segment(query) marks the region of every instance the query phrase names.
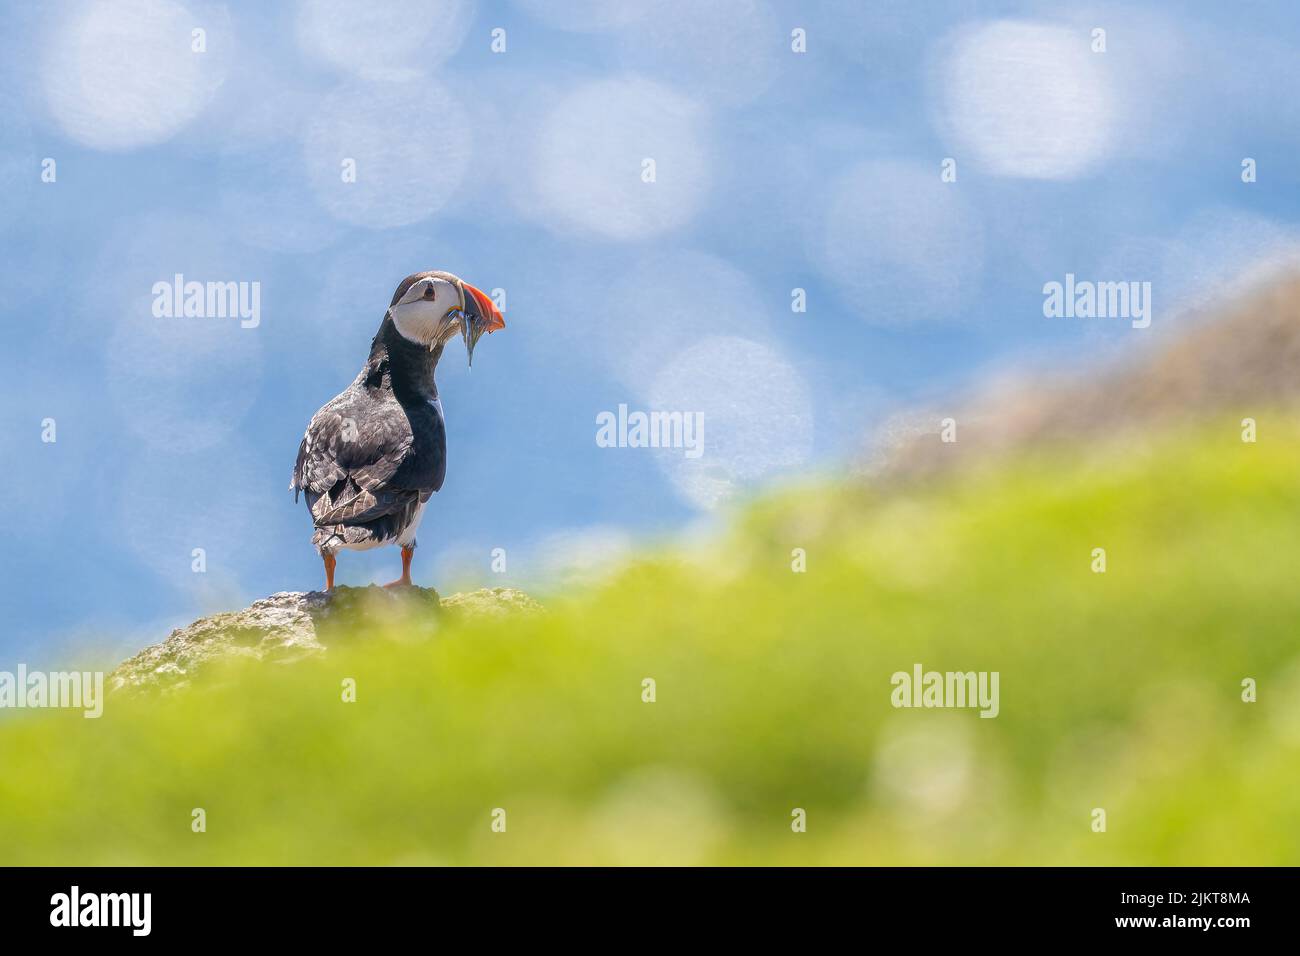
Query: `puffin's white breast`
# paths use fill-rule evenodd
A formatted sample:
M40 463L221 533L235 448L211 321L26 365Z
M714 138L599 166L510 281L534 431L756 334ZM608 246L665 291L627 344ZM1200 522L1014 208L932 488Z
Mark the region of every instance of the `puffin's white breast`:
M414 541L426 507L427 500L418 504L409 523L397 536L395 540L401 547L407 547Z

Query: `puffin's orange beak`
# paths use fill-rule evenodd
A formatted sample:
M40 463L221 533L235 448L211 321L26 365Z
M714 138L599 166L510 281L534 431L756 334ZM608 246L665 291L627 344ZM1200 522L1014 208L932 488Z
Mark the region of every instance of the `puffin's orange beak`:
M489 333L505 328L504 318L501 313L495 306L490 297L477 288L465 282L465 288L474 298L483 321L483 330Z

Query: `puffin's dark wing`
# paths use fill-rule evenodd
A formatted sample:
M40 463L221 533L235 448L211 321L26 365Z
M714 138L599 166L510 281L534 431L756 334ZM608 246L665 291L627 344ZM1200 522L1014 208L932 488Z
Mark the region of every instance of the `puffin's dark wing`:
M326 405L313 417L300 446L290 488L305 492L316 525L355 524L406 510L441 488L445 474L445 428L439 408L429 404L409 409L397 402L374 400L363 391L348 391Z

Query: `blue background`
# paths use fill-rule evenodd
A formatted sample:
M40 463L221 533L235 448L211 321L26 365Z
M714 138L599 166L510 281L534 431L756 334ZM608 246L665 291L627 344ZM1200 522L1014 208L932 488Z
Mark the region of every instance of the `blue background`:
M1294 3L1098 5L1015 3L650 3L626 23L601 21L587 4L400 3L397 20L369 26L290 4L103 4L123 29L77 40L89 8L77 3L6 9L0 22L0 297L4 520L0 668L49 666L76 653L110 661L203 613L322 583L306 511L286 489L298 442L309 416L356 375L396 282L414 270L445 269L507 295L507 330L480 343L472 375L455 345L438 369L451 445L447 483L425 516L415 578L440 588L582 580L633 543L705 529L727 512L684 491L670 457L595 446L595 415L621 403L650 408L658 368L716 334L756 343L783 368L776 386L761 366L721 378L735 400L717 422L754 451L743 465L720 464L733 501L792 474L848 471L910 407L961 408L954 396L991 377L1038 368L1086 369L1172 332L1244 275L1289 260L1300 210L1299 14ZM456 109L425 115L426 101L382 100L383 143L354 144L384 159L387 141L421 143L458 115L465 168L444 204L396 225L384 183L341 217L313 169L336 167L338 157L313 155L311 128L347 90L363 99L372 88L439 91ZM1087 50L1092 27L1107 29L1107 50L1081 71L1104 70L1105 102L1033 89L999 102L952 87L951 49L1006 19ZM1065 276L1153 281L1156 321L1144 337L1122 322L1045 320L1041 286ZM261 326L249 330L222 319L151 319L149 288L178 272L191 279L261 283ZM79 108L75 85L153 69L152 99L96 117ZM1044 103L1065 102L1054 133L1090 152L1076 169L1059 147L1037 168L1016 124ZM167 30L193 21L207 29L207 59L194 75L168 51L159 72L149 44L190 42ZM623 197L662 186L673 200L616 235L605 225ZM343 584L395 577L398 557L388 549L340 559ZM859 187L875 193L865 209L893 211L846 233L835 218ZM790 413L795 454L751 437L774 413ZM325 127L344 154L367 126ZM659 153L658 185L639 181L641 157ZM699 408L726 405L701 375ZM939 183L943 158L957 159L957 183ZM566 109L607 95L607 114ZM491 572L491 549L507 550L508 574ZM1240 161L1257 160L1258 183L1241 182ZM807 53L791 52L791 29L806 29ZM806 289L807 312L791 312L791 289ZM404 158L397 150L390 185L400 195ZM207 551L207 573L191 572L193 547ZM41 182L42 159L57 161L57 182ZM507 52L490 51L493 28L506 30ZM43 419L57 421L57 442L41 442ZM577 159L547 168L546 150ZM158 123L157 101L182 114ZM632 103L663 121L642 125Z

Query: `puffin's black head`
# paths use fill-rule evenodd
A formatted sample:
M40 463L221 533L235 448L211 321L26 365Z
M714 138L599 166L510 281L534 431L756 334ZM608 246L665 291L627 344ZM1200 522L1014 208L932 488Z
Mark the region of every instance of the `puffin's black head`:
M471 366L474 347L484 332L490 333L505 327L503 316L485 293L452 274L438 271L415 273L401 281L394 294L388 313L398 331L404 338L432 349L447 342L459 332L463 337Z

